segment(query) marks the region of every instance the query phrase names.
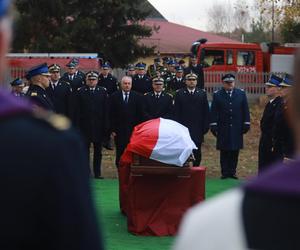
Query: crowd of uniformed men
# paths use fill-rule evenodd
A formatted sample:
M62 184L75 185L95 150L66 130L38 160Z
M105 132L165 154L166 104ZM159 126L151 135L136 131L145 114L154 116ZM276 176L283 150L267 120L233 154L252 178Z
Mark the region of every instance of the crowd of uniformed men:
M85 74L79 70L79 59L73 59L66 65L67 70L61 77L61 67L55 63L49 67L45 64L36 66L28 71L26 77L30 83L26 90L23 86L22 79L16 79L11 84L14 96L26 96L30 98L35 107L53 111L67 116L81 132L86 142L88 152L92 144L94 149L93 166L95 178L102 178L101 174L102 146L112 150L111 142L113 138L116 146L116 165L118 166L121 156L129 142L134 126L144 121L161 117L175 120L188 128L192 139L198 148L194 153L194 165L199 167L201 160L201 147L205 134L210 130L217 139L217 148L220 152L221 178L237 178L236 174L239 152L243 147L243 135L250 130L250 117L247 99L244 91L235 87L235 75L226 73L222 78L223 88L213 94L213 100L210 109L204 87L204 75L201 65L197 64L197 59L191 55L189 66L186 67L183 60L178 62L171 58L163 58L163 65L158 57L154 60L154 64L149 66L147 71L144 63L128 66L126 74L120 82L111 74L111 67L108 62L101 64L100 73L96 71L90 71ZM259 170L276 159L290 158L293 150L290 141L292 137L284 116L288 98L288 90L293 80L287 75L283 80L273 74L267 84L267 94L271 99L266 108L261 123L262 134L259 149Z

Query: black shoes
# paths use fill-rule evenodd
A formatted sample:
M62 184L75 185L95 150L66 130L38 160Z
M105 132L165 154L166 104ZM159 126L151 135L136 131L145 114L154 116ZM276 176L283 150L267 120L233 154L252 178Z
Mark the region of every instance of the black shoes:
M104 177L100 176L96 176L93 178L98 179L104 179Z
M231 178L232 179L236 179L237 181L238 177L236 175L224 176L223 175L219 178L223 180L226 179Z

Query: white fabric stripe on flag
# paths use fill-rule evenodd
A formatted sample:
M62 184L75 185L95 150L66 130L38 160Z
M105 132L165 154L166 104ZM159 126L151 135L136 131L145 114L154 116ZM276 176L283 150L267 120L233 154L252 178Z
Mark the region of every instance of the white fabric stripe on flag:
M160 118L159 134L157 143L154 148L150 157L151 159L159 161L168 164L179 166L183 166L183 165L191 154L193 149L197 149L196 145L195 145L190 136L188 129L184 126L174 121L166 119Z

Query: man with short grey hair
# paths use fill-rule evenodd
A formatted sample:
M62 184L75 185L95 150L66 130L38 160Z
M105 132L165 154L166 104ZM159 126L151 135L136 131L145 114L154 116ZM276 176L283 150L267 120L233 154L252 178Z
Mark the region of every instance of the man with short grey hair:
M111 127L112 135L115 139L116 149L116 164L118 167L121 156L129 142L134 127L138 124L143 121L143 108L142 97L136 92L132 90L132 78L128 76L124 76L121 81L120 90L113 93L110 97L110 103L109 107L110 111L110 123Z

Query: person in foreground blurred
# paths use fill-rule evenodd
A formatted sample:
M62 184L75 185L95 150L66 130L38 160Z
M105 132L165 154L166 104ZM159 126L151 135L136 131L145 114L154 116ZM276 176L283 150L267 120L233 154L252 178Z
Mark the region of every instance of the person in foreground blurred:
M12 250L23 249L64 250L68 249L77 250L96 250L103 249L101 241L96 217L91 198L88 164L84 146L78 136L70 127L70 122L64 117L52 114L40 108L38 113L33 112L31 106L20 98L16 98L4 90L0 90L0 194L1 198L0 215L0 249ZM0 65L1 77L5 69L5 56L10 45L11 35L11 25L12 21L10 15L11 3L7 0L0 0ZM19 152L16 158L12 152Z
M192 208L185 217L181 226L177 240L173 249L176 250L201 250L241 250L246 249L289 250L300 249L300 240L298 230L300 226L300 219L299 215L300 203L300 160L296 158L297 160L290 162L288 167L281 163L265 171L257 178L246 184L241 188L229 191L225 194ZM300 55L297 54L295 64L295 78L294 87L288 108L288 113L295 136L298 156L300 148Z

